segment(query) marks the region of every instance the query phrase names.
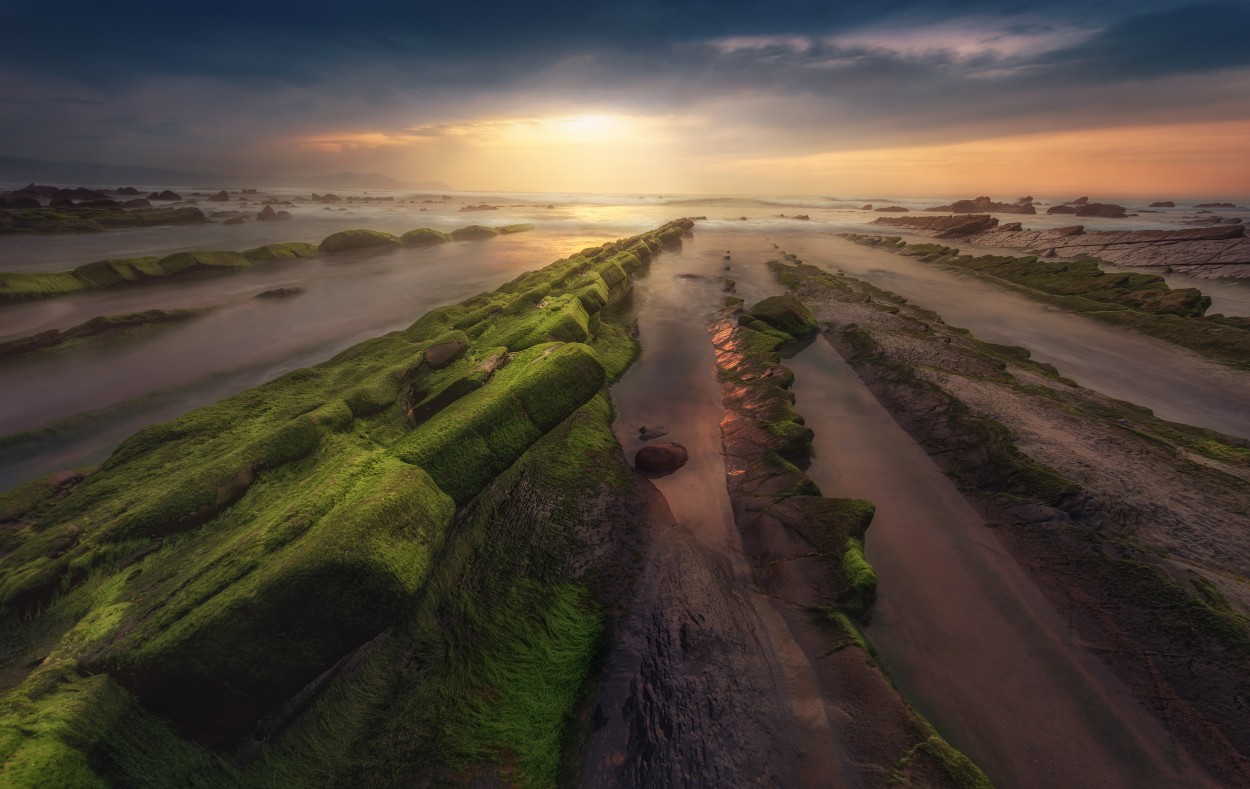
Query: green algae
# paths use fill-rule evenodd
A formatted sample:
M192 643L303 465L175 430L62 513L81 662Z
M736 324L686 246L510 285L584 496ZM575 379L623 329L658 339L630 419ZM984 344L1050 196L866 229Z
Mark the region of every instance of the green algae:
M235 270L286 260L293 260L347 251L384 251L400 245L419 247L442 243L453 238L458 240L487 238L504 233L516 233L531 229L533 225L514 225L501 229L472 226L446 234L427 228L410 231L401 239L384 232L365 229L354 229L333 234L317 245L301 242L272 243L240 252L203 250L175 253L162 258L150 257L121 258L96 261L64 272L16 272L0 273L0 303L56 297L87 290L141 283L152 283L195 274ZM633 242L643 249L649 249L645 242Z
M254 264L261 264L281 260L304 258L312 257L318 254L318 246L302 242L286 242L269 244L243 251L243 255Z
M26 337L0 343L0 360L51 350L64 351L104 342L114 341L135 336L165 325L181 323L204 315L208 309L184 309L180 310L151 310L123 315L100 316L62 331L54 329Z
M786 294L766 298L750 308L747 313L758 321L793 338L807 337L815 334L819 327L810 310L791 294Z
M436 230L429 228L418 228L404 233L400 238L402 243L409 246L428 246L440 244L448 242L450 239L448 235Z

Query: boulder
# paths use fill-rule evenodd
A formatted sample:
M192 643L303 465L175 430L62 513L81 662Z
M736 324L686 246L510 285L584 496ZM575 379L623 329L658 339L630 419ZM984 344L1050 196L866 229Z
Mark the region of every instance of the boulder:
M1078 206L1075 212L1077 216L1087 216L1110 218L1122 218L1126 216L1126 207L1113 204L1089 203Z
M127 208L150 208L151 204L150 200L145 198L136 198L127 200L122 205Z
M642 447L636 454L634 462L635 468L642 471L661 472L671 472L685 465L688 459L688 452L683 445L672 442L659 442Z
M222 190L207 198L209 201L218 202L226 202L230 200L230 196L226 190Z
M1195 208L1217 208L1234 209L1238 207L1235 204L1230 202L1215 202L1213 203L1207 203L1197 204Z
M450 240L446 234L431 228L419 228L406 232L400 237L403 244L411 246L429 246L444 243Z
M860 210L866 211L870 211L874 209L872 204L866 204L862 206Z
M794 337L803 337L815 334L819 327L815 317L805 305L791 294L784 294L766 298L755 305L747 312L750 316Z
M284 211L275 211L271 205L266 205L262 210L257 213L256 218L259 221L276 221L290 219L291 213Z
M424 361L431 369L442 369L462 355L468 347L467 342L459 337L451 340L429 346L424 350Z
M182 199L180 195L170 190L167 189L160 192L154 192L149 195L148 199L151 200L174 201Z
M319 248L322 253L334 253L362 249L399 246L401 242L398 238L391 234L379 231L364 229L352 229L334 233L322 241Z
M473 225L455 230L449 234L451 238L458 241L469 240L476 240L494 237L498 235L499 231L494 228L477 225Z
M1157 201L1149 204L1149 208L1172 208L1176 206L1175 201Z
M900 206L887 206L875 209L876 212L897 213L906 213L910 211L910 209Z

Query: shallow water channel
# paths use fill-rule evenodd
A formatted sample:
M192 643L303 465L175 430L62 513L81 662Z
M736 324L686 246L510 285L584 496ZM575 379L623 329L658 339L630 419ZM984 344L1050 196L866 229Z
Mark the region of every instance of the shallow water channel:
M1059 615L1000 544L995 535L917 443L900 427L823 337L785 363L796 373L796 405L815 433L815 456L808 472L825 495L868 498L879 508L866 538L867 558L879 574L879 597L866 635L881 663L900 690L947 739L974 759L998 787L1046 788L1060 786L1133 787L1198 787L1207 781L1167 733L1100 659L1080 645Z
M804 785L819 786L839 771L834 736L814 667L778 608L754 585L735 524L726 486L726 473L721 451L721 392L707 328L726 296L721 277L737 273L724 267L724 246L734 240L742 253L746 244L754 260L766 260L765 243L759 236L726 238L723 234L697 234L678 251L659 255L636 280L630 302L623 305L637 320L643 354L611 392L616 414L614 428L628 458L644 445L639 428L669 431L662 440L681 443L689 453L689 462L676 473L652 479L666 499L680 528L688 529L701 544L726 560L737 588L749 602L763 632L756 635L760 649L770 651L768 663L781 667L780 681L799 741L794 744L793 772ZM760 278L759 264L751 274L773 293L781 287Z
M798 407L816 433L816 456L809 473L827 495L870 498L879 508L867 540L868 557L880 575L880 599L867 635L884 669L901 691L949 741L970 755L1000 787L1188 787L1205 785L1205 779L1160 725L1098 658L1074 640L1065 623L926 453L896 423L823 338L786 363L795 370ZM691 461L677 473L654 480L681 524L730 562L743 592L751 597L767 635L761 641L787 669L786 685L803 740L794 749L806 751L832 733L812 666L782 617L752 585L726 494L719 436L720 390L705 326L723 302L722 276L733 277L748 304L780 289L763 264L779 254L770 241L756 234L697 231L680 252L661 255L637 283L630 307L638 320L643 355L612 392L617 414L615 429L629 457L642 445L638 428L669 430L665 438L686 445ZM837 764L808 764L802 774L818 782L836 775ZM723 270L725 249L732 250L732 270Z

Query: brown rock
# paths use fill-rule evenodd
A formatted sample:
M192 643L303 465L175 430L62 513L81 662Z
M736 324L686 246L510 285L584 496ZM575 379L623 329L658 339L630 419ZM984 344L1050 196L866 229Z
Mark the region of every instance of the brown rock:
M460 339L456 339L430 346L424 351L424 362L434 369L440 369L448 365L467 350L467 343Z
M660 472L674 471L684 465L688 459L688 454L686 449L683 445L671 442L660 442L642 447L635 455L635 466L638 470Z
M900 206L885 206L885 207L874 209L878 212L886 212L903 213L910 212L908 208Z

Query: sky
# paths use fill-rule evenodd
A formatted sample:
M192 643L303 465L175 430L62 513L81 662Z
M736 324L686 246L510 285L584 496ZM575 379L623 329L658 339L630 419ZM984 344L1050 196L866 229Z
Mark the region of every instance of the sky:
M308 176L342 172L379 172L404 181L438 179L462 190L750 194L1023 196L1250 197L1250 0L1054 0L1046 4L976 0L642 0L610 5L574 0L526 4L485 0L464 4L260 0L189 3L63 0L57 3L7 3L0 7L0 155L156 167L247 176Z

